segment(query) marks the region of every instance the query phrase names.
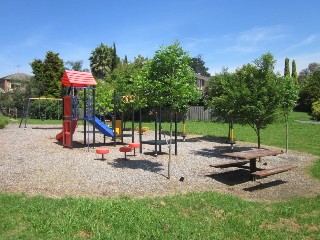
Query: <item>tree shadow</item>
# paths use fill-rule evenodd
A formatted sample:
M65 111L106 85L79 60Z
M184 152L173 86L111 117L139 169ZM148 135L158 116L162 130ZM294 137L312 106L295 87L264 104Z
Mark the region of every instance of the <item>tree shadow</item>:
M206 176L211 178L217 181L227 185L230 186L232 186L245 183L249 181L250 181L250 172L247 170L241 169L237 169L239 170L230 171L219 173L215 173L207 175Z
M198 155L205 157L211 157L224 159L229 157L221 155L228 152L245 151L252 150L252 147L237 147L231 150L229 146L217 146L219 147L209 148L204 148L200 150L194 151L193 150L193 154Z
M287 181L279 180L275 180L270 182L264 183L259 183L259 185L257 185L249 187L242 189L245 191L252 192L258 190L262 190L267 188L276 186L287 183Z
M163 164L146 160L126 160L123 158L118 158L111 162L112 163L109 162L108 164L115 168L128 169L142 169L142 170L151 172L159 174L164 176L165 175L158 173L163 170Z

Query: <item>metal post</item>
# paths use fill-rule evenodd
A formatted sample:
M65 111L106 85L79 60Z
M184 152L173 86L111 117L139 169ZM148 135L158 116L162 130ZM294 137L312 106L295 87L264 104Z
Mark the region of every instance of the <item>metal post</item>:
M155 156L157 156L157 128L158 114L159 113L155 112L155 117L156 115L155 120Z
M142 153L142 128L141 130L142 126L142 110L140 106L139 113L139 135L140 149L140 153Z
M95 148L95 90L96 90L94 86L93 88L92 96L93 100L92 115L94 125L93 123L93 148Z
M113 117L113 121L112 125L113 124L114 140L114 146L116 146L116 114L117 108L116 110L117 106L116 102L117 100L116 91L114 91L114 112Z
M84 101L83 99L84 103L84 117L83 121L84 127L84 145L86 145L86 127L87 121L86 123L87 108L87 92L85 87L84 90Z
M177 112L175 112L175 155L177 155Z
M159 142L160 140L159 148L159 152L162 152L161 141L162 137L161 139L162 129L162 116L161 105L159 108Z

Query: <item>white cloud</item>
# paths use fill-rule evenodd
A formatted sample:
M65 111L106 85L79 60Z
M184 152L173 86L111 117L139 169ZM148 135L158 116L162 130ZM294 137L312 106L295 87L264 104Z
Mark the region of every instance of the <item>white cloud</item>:
M224 48L219 51L220 53L229 52L244 53L244 54L256 52L260 50L264 45L276 42L286 37L285 28L281 25L274 25L276 26L260 27L256 27L234 34L230 34L223 37L226 43L230 42L230 45Z
M311 44L315 42L318 38L316 35L311 35L297 43L294 44L285 49L284 51L288 51L299 48L300 47L306 46Z

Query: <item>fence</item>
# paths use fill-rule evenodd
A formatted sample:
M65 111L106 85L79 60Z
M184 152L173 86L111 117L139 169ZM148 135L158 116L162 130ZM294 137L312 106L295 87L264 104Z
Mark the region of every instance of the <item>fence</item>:
M187 114L187 120L196 121L209 121L211 120L210 115L210 109L206 109L206 111L203 106L191 106L190 109Z

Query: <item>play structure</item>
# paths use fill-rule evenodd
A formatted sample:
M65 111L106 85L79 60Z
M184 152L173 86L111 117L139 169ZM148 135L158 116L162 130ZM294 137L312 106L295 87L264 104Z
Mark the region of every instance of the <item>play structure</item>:
M62 142L63 146L68 147L73 147L73 135L77 126L78 120L84 120L84 145L88 141L89 145L89 133L87 137L87 132L89 132L89 128L87 131L87 122L93 125L93 146L95 143L95 129L99 130L102 133L107 136L114 137L115 135L113 131L106 125L95 116L95 87L97 84L91 73L65 70L61 82L62 87L67 89L67 95L63 97L63 128L61 132L56 135L56 140ZM80 117L79 110L79 102L78 91L82 89L84 90L83 99L83 115L84 116Z

